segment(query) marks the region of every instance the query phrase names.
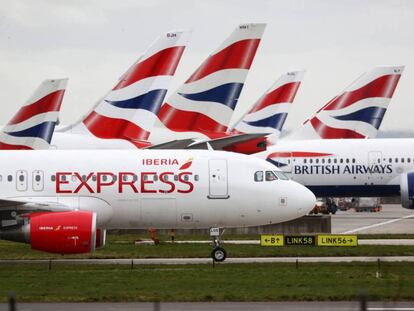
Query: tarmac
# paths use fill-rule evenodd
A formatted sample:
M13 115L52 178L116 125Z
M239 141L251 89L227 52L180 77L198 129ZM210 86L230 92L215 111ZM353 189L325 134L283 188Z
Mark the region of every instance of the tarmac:
M340 311L361 310L361 303L357 301L345 302L341 301L337 302L324 302L312 301L310 302L199 302L177 303L22 303L17 305L17 310L22 311L59 311L63 310L92 311L108 310L109 311L130 311L134 310L147 311L185 311L194 310L205 311L209 310L222 311L243 310L270 311L276 310L293 311L308 311L312 310L323 311ZM366 310L373 311L414 311L414 302L406 302L368 302ZM9 310L8 304L0 304L0 311Z

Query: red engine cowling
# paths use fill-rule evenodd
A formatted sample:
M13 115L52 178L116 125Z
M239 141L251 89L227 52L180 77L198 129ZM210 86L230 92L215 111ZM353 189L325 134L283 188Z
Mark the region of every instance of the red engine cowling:
M74 254L94 252L96 243L96 214L91 212L81 211L72 211L70 212L36 213L30 214L30 241L32 249L54 253L67 254Z
M227 147L223 148L224 150L238 153L246 154L248 155L260 152L265 151L267 147L267 139L264 135L263 137L260 137L242 142L239 142L231 145Z

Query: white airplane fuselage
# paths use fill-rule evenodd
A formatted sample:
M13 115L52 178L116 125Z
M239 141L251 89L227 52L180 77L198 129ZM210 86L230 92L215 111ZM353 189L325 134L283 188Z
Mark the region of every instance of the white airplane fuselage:
M326 139L324 140L305 140L286 141L280 140L277 145L269 147L267 151L255 155L260 158L266 159L276 165L292 179L306 186L318 196L398 196L402 190L407 173L414 172L414 139Z
M131 150L92 151L84 150L50 150L48 151L1 151L0 155L2 180L0 186L2 199L37 203L42 202L53 207L72 210L91 211L96 213L98 228L196 228L248 226L282 222L305 215L313 208L315 196L307 189L291 180L255 181L255 172L273 171L274 166L257 158L226 152L194 150L141 150L137 151Z

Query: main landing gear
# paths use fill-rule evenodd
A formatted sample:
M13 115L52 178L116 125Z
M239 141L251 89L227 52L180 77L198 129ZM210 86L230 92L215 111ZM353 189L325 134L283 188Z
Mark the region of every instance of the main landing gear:
M226 252L220 245L219 237L220 233L220 229L218 228L211 228L210 231L210 236L212 239L213 251L212 249L211 255L212 259L217 262L222 262L226 259L227 255Z

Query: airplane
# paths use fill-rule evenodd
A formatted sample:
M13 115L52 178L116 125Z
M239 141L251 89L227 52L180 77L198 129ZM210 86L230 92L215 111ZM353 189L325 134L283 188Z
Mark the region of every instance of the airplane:
M266 25L262 24L240 24L231 34L170 97L166 101L162 106L158 114L158 120L150 136L150 141L154 144L160 144L170 141L180 139L208 138L209 139L227 136L226 132L258 47Z
M265 151L254 155L272 163L292 179L306 186L318 197L378 197L401 196L402 206L409 209L414 209L414 139L376 139L329 139L290 141L282 141Z
M52 148L57 149L130 149L143 148L151 145L148 138L160 107L163 102L171 81L174 75L189 38L189 31L170 31L160 36L132 66L124 73L116 85L101 99L95 105L90 112L79 121L56 131L52 140Z
M0 150L19 150L42 149L49 149L51 140L55 127L58 122L59 113L61 106L68 79L50 79L42 82L32 95L2 130L0 133Z
M363 74L350 85L340 94L336 96L316 112L314 116L305 121L301 127L281 139L292 140L319 139L324 139L375 138L384 116L403 72L405 66L391 66L387 67L375 67Z
M32 249L48 252L64 254L87 253L103 246L107 229L190 228L221 228L272 224L286 221L306 215L314 206L315 200L313 193L301 185L287 178L270 163L250 156L220 151L190 150L63 150L9 151L0 151L0 180L2 191L0 198L0 239L29 243ZM215 239L211 258L222 262L226 257L226 251L219 245L219 239Z

